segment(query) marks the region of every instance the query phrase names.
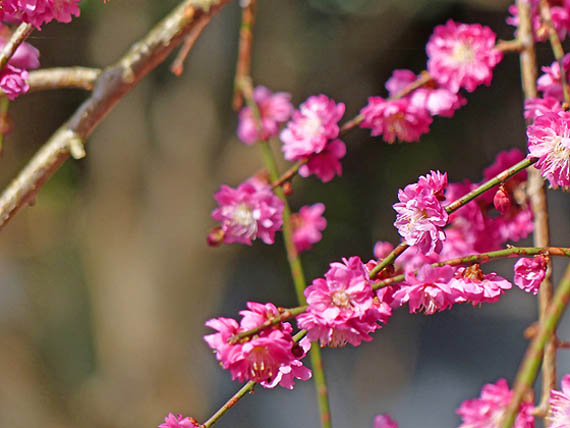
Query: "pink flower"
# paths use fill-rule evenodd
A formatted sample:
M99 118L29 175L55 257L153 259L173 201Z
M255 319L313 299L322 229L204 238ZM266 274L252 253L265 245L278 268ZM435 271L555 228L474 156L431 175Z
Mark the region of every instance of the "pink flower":
M304 358L311 347L311 343L309 339L305 337L297 344L299 345L293 347L293 353L299 352L298 359L293 360L289 365L284 365L279 368L279 372L271 382L265 381L260 384L266 388L273 388L278 385L290 390L294 389L295 379L306 380L310 379L312 376L312 371L303 365L300 359Z
M436 27L426 46L426 50L428 58L427 68L431 76L435 79L437 83L453 92L457 92L462 87L471 92L481 84L490 85L492 78L492 70L502 59L504 53L494 49L496 37L495 33L488 27L477 24L463 24L448 20L446 24Z
M31 45L25 42L23 42L16 50L14 54L7 63L17 68L28 70L37 68L40 66L39 57L40 54L38 49ZM9 39L11 33L8 27L0 24L0 49L4 49L3 48Z
M456 296L450 286L450 282L453 276L454 272L453 268L449 266L435 268L430 265L424 265L419 270L417 275L411 271L406 274L406 280L402 283L401 287L394 292L393 296L394 302L400 306L406 303L408 304L410 313L419 312L423 311L426 315L430 315L438 311L444 310L452 306L456 301Z
M484 302L497 302L505 290L509 289L513 286L510 282L494 273L484 274L478 264L467 267L461 267L456 271L454 276L450 282L451 289L456 293L457 301L464 301L472 303L475 306Z
M219 191L214 195L219 207L212 212L213 219L221 223L224 234L224 243L230 243L236 242L251 245L251 241L258 237L268 244L273 244L275 232L282 227L282 215L284 204L272 191L271 186L250 179L241 184L237 189L222 185Z
M391 243L387 242L379 241L375 244L373 251L374 256L377 260L381 260L385 258L387 256L393 251L394 247Z
M393 72L391 77L386 81L385 86L388 92L390 97L395 97L404 90L417 79L416 75L413 71L405 69L397 69L393 71Z
M499 379L496 384L487 384L482 388L480 397L473 399L464 401L457 410L457 414L461 417L463 422L459 428L497 428L512 397L513 393L509 388L505 379ZM532 416L533 406L532 402L525 401L522 404L513 426L515 428L534 428L534 417Z
M258 107L261 121L262 128L261 133L258 132L255 119L249 107L242 108L239 114L239 121L237 133L239 138L245 143L250 145L261 140L266 140L278 134L279 126L288 120L293 110L293 106L290 102L290 94L281 92L272 93L267 87L259 86L254 89L253 96L254 100Z
M189 417L183 417L182 414L175 415L169 412L169 415L165 417L165 422L158 426L158 428L197 428L200 426L192 421L191 421Z
M377 415L374 419L374 423L373 428L398 428L398 423L393 420L392 420L388 414L384 414L380 415Z
M514 267L514 283L520 288L525 291L536 295L543 280L544 280L547 266L546 261L542 256L531 258L520 258L516 263Z
M537 80L537 89L543 93L543 97L551 97L556 99L561 102L564 100L563 88L559 62L555 61L549 66L544 66L540 69L546 74L541 75ZM563 57L562 62L567 78L570 71L570 54L567 54Z
M565 0L561 2L549 2L552 20L555 28L561 40L564 40L570 27L570 21L568 0ZM548 33L541 20L539 8L539 0L530 0L531 12L531 19L533 32L536 40L539 41L545 41L548 37ZM518 8L515 4L508 7L508 12L512 15L505 20L510 25L517 27L520 22L518 14Z
M467 103L467 100L459 94L451 91L445 88L432 89L428 88L419 88L412 93L409 97L411 103L415 106L426 109L431 115L437 115L445 117L452 117L455 111Z
M291 334L292 328L289 323L281 323L262 331L255 335L230 344L228 340L235 335L255 328L274 318L280 314L276 307L272 303L264 304L252 302L247 302L248 309L240 312L242 319L239 326L235 320L227 318L210 319L205 325L218 331L203 338L211 348L216 351L216 357L221 364L223 368L230 370L233 380L246 381L267 382L268 386L272 384L274 377L278 376L282 367L293 365L296 369L297 378L302 378L306 372L295 361L303 357L292 354L295 346Z
M322 237L322 232L326 227L327 223L326 219L322 215L325 209L325 205L321 203L318 203L311 206L305 206L301 208L298 214L293 214L291 219L293 227L293 240L298 252L300 252L311 249L313 244L319 242Z
M57 21L66 23L70 22L73 16L79 16L80 12L78 4L80 0L5 0L2 4L3 19L7 20L21 21L32 24L38 29L44 24L48 23L55 19Z
M533 120L547 112L557 113L563 111L562 107L560 103L556 98L550 97L546 97L542 98L533 98L525 101L524 118Z
M341 176L342 174L342 167L339 160L345 156L346 152L346 146L342 141L337 139L329 142L324 150L317 154L308 157L308 161L299 168L299 175L305 177L312 175L316 175L321 180L326 183L332 180L336 175Z
M566 428L570 426L570 375L566 374L561 381L561 391L555 390L551 390L549 403L551 412L547 419L551 422L547 425L551 428Z
M0 88L5 95L11 100L15 99L20 95L26 93L29 89L29 85L27 82L29 76L27 71L20 69L8 64L0 73Z
M557 114L551 113L547 113L537 118L533 124L527 128L529 154L529 158L535 157L539 159L535 166L540 169L541 175L547 179L553 188L560 186L565 188L570 186L570 113L566 112L561 112Z
M421 135L428 132L432 120L425 108L421 108L414 105L406 98L394 100L386 100L381 97L368 97L368 105L361 110L361 114L364 118L360 125L363 128L370 128L373 136L383 135L384 140L389 143L393 143L397 138L403 141L410 142L417 141Z
M336 104L335 101L324 95L310 96L293 114L292 120L288 123L287 127L281 132L280 136L283 143L282 149L287 160L294 161L302 159L314 154L320 153L326 148L329 141L337 138L339 134L338 122L344 114L345 108L343 103Z
M398 196L400 202L392 205L397 214L395 225L407 244L411 246L417 246L422 253L427 255L433 252L440 253L445 234L442 228L448 223L448 215L441 203L443 199L443 191L447 184L447 175L432 171L429 175L420 177L418 183L408 185L403 190L399 189Z
M343 263L331 263L329 271L325 274L325 278L316 278L305 291L308 307L307 311L297 317L299 328L308 330L307 337L312 341L319 340L322 346L327 345L334 347L344 346L349 343L356 347L363 341L371 341L369 334L382 327L377 322L385 323L391 315L390 306L375 299L367 271L359 257L352 257L348 259L343 259Z

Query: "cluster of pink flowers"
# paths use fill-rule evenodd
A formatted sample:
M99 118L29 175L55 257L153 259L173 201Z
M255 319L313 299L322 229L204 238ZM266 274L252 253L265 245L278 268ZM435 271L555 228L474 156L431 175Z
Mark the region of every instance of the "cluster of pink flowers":
M197 428L200 426L197 422L192 420L188 417L184 417L180 414L175 415L169 412L169 415L165 417L165 422L159 425L158 428Z
M513 391L509 389L506 379L500 379L494 384L487 384L482 388L480 397L464 401L457 411L463 422L459 428L486 428L497 427L509 404L513 394ZM534 418L532 415L533 407L533 403L525 400L522 404L514 424L514 428L534 428L535 424Z
M346 153L346 146L338 137L340 132L338 124L344 113L345 107L343 103L338 103L324 95L310 96L293 114L292 118L280 135L283 144L282 149L286 160L293 161L305 161L299 170L300 176L307 177L314 174L324 182L328 182L337 175L341 175L342 171L340 160Z
M561 391L551 389L549 405L550 403L550 413L548 417L550 428L567 428L570 424L570 375L566 374L561 381Z
M554 27L557 32L560 39L564 40L570 30L570 2L567 0L548 0L552 20ZM530 0L531 12L531 23L536 41L545 41L548 37L548 30L542 21L539 6L540 0ZM516 4L509 6L509 13L512 15L507 18L506 22L511 25L517 27L520 23Z
M235 189L225 185L214 195L219 207L212 212L212 218L221 223L221 227L224 234L223 239L226 244L236 242L251 245L252 241L258 237L267 244L273 244L275 232L281 229L283 220L282 215L284 204L273 192L270 185L254 177L247 180Z
M308 307L307 311L297 317L299 328L308 330L307 337L313 341L318 340L322 346L327 345L334 347L344 346L348 343L354 346L360 345L362 341L369 341L373 339L368 335L381 327L379 323L384 323L388 320L392 313L389 305L375 297L366 267L357 256L349 259L343 259L343 263L331 263L330 268L323 278L316 278L305 291Z
M448 215L442 204L444 191L448 184L447 175L432 171L429 175L421 176L418 182L407 186L398 192L398 198L400 202L393 205L394 210L398 213L394 225L407 244L415 247L423 254L440 253L446 236L442 228L448 223Z
M258 108L261 125L260 131L253 113L248 106L242 108L239 114L239 121L237 133L238 137L246 144L251 145L258 141L264 141L278 134L280 125L286 122L290 117L293 111L293 107L290 101L290 94L282 92L273 93L267 88L263 86L257 86L253 92L253 98Z
M419 87L402 97L401 93L421 77L409 70L395 70L392 76L385 84L391 98L369 97L367 105L361 111L362 120L360 127L370 128L373 136L382 135L385 141L392 143L397 139L408 142L418 141L421 135L429 131L429 127L432 122L432 116L452 117L455 111L467 102L458 92L462 87L471 93L480 84L490 84L494 67L502 60L503 53L495 48L496 35L488 27L477 24L461 24L450 20L445 24L436 27L426 46L428 59L427 68L432 81Z
M261 383L264 387L273 388L278 384L292 390L295 378L305 380L311 378L311 371L305 367L300 361L305 355L311 344L307 343L295 344L291 335L292 329L290 323L280 323L270 328L265 329L251 337L244 338L234 343L230 343L230 339L237 334L254 329L275 318L281 314L272 303L263 304L248 301L247 306L248 310L240 311L241 319L240 323L231 318L215 318L206 322L206 326L218 331L203 338L216 353L216 357L224 369L230 370L233 380L246 381L252 380Z
M80 12L78 4L80 0L3 0L0 10L0 21L21 22L25 22L33 25L40 30L41 26L54 20L65 23L71 22L72 16L79 16Z
M0 88L5 95L11 100L13 100L20 95L25 93L29 90L28 77L28 70L39 68L39 51L30 44L23 42L16 50L14 54L10 59L8 63L0 73ZM0 23L0 50L4 47L10 36L10 31Z
M311 249L312 245L320 241L322 237L322 231L327 227L327 222L323 215L326 206L322 203L317 203L313 205L302 207L299 212L291 216L291 221L293 229L293 241L298 252L306 251Z

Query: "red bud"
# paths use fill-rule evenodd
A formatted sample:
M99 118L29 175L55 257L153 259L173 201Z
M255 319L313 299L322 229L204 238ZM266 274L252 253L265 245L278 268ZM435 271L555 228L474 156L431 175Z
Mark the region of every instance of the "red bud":
M497 191L494 197L493 202L496 209L503 215L510 209L511 205L511 200L509 194L505 190L502 185Z

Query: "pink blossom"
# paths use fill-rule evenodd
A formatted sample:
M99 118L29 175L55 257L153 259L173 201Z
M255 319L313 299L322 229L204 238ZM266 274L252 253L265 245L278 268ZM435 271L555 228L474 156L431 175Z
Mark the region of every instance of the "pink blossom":
M503 187L500 187L496 192L494 196L493 201L494 206L499 212L499 213L503 215L508 212L511 206L511 200L509 195Z
M542 256L531 258L520 258L516 263L514 267L514 274L515 272L514 280L515 284L524 291L529 292L535 295L537 294L540 286L545 277L547 265L545 260Z
M377 415L374 419L374 421L373 428L398 428L398 425L396 421L392 420L388 414L383 414L381 415Z
M27 81L29 77L28 72L10 65L6 65L4 69L0 73L0 88L5 95L11 100L15 99L20 95L26 93L30 88Z
M408 304L410 313L419 312L423 312L428 315L450 308L456 301L456 296L450 286L450 282L454 273L453 267L447 266L435 268L430 265L424 265L419 270L417 275L411 271L406 274L406 279L394 293L392 297L398 305Z
M188 417L183 417L182 414L175 415L169 412L169 415L165 417L165 422L159 425L158 428L197 428L200 426L195 423Z
M326 227L327 223L326 219L322 215L325 209L325 205L321 203L318 203L311 206L305 206L301 208L298 214L293 214L291 219L293 227L293 240L298 252L300 252L311 249L313 244L319 242L322 237L322 232Z
M497 428L511 400L513 393L509 388L505 379L499 379L496 384L487 384L482 388L480 397L464 401L457 410L457 413L461 418L463 422L459 428ZM533 407L533 403L525 400L522 404L513 426L515 428L534 428L535 423L532 415Z
M397 69L393 71L393 72L391 77L386 81L385 86L391 98L396 96L404 90L417 79L416 75L413 71L405 69Z
M492 70L502 59L504 53L494 49L496 37L495 33L488 27L477 24L463 24L448 20L445 25L440 25L436 27L426 46L428 60L427 67L430 74L439 85L455 93L462 87L471 92L481 84L490 85L492 78Z
M339 128L338 123L344 114L345 108L343 103L336 104L335 101L324 95L310 96L293 114L292 120L288 124L286 128L281 132L280 137L283 143L282 149L287 160L294 161L306 158L311 155L320 153L326 148L329 141L337 138L339 134Z
M537 81L537 89L543 93L543 97L551 97L556 99L561 102L564 100L562 80L559 63L556 61L549 66L544 66L540 69L545 73L539 77ZM562 62L567 78L570 71L570 54L567 54L563 57Z
M557 114L551 113L547 113L537 118L533 124L527 128L529 154L529 158L539 158L535 166L540 169L541 175L547 179L553 188L570 186L570 113L566 112L561 112Z
M329 142L323 151L317 154L308 157L308 161L299 168L299 175L305 177L312 175L316 175L321 180L326 183L332 180L336 175L341 176L342 174L342 167L339 159L343 158L346 153L346 145L340 140L336 139Z
M267 386L273 383L274 377L279 375L281 367L291 365L296 365L296 372L301 377L304 370L299 368L298 364L292 362L301 359L293 354L294 343L291 334L292 328L289 323L281 323L264 330L253 336L231 344L227 341L234 335L256 328L280 314L276 307L272 303L262 304L248 301L246 310L240 312L242 319L239 326L235 320L227 318L215 318L206 322L206 326L218 331L203 338L211 348L216 351L216 357L220 362L223 368L230 370L233 380L246 381L267 382Z
M533 120L547 112L557 113L563 111L562 107L560 103L556 98L550 97L545 97L543 98L533 98L525 101L525 106L524 115L525 119L529 119Z
M40 66L39 57L40 54L38 49L28 43L24 42L19 45L15 52L7 63L17 68L28 70L37 68ZM0 24L0 49L3 49L10 37L11 32L7 27Z
M257 125L250 107L246 107L242 108L239 114L239 121L237 133L239 138L245 143L250 145L261 140L266 140L278 134L279 126L290 118L293 108L290 102L290 94L282 92L272 93L267 87L259 86L254 89L253 96L255 103L257 104L261 121L261 133L258 132Z
M411 103L415 106L426 109L431 115L437 115L445 117L452 117L455 111L467 103L467 100L459 94L451 91L445 88L429 89L431 88L419 88L413 92L409 97Z
M549 405L550 403L550 413L547 418L549 422L548 426L551 428L568 428L570 425L570 375L566 374L561 381L561 391L551 389Z
M570 27L569 2L565 0L561 2L549 2L552 21L560 39L564 40ZM531 19L533 32L536 40L539 41L545 41L548 37L548 32L542 22L539 9L539 0L530 0L531 12ZM514 4L508 7L508 11L512 15L505 20L510 25L518 27L520 22L518 14L518 7Z
M265 381L260 384L267 388L273 388L278 385L290 390L294 389L295 379L306 380L310 379L312 376L312 371L303 365L300 359L304 358L311 347L311 343L309 339L305 337L297 344L299 345L293 347L293 353L299 352L298 359L293 360L290 364L281 366L278 373L271 382Z
M212 213L213 219L221 223L221 227L224 232L224 243L230 243L236 242L251 245L251 241L258 237L267 244L273 244L275 232L281 229L282 223L283 202L273 193L271 186L249 179L234 189L228 186L222 185L220 189L214 196L219 206Z
M496 302L504 292L513 286L510 282L494 273L484 274L478 264L467 267L461 267L456 271L454 276L450 282L450 286L457 296L457 301L465 301L471 303L475 306L484 302Z
M373 251L374 256L377 260L381 260L385 258L387 256L393 251L394 247L391 243L387 242L379 241L375 244Z
M66 23L70 22L73 16L79 16L80 10L78 4L80 0L4 0L2 4L4 19L26 22L32 24L38 29L44 24L48 23L55 19L55 20Z
M360 125L363 128L370 128L373 136L383 135L384 140L389 143L393 143L397 138L403 141L410 142L417 141L421 135L429 131L429 126L432 120L428 112L425 108L420 108L412 104L409 99L405 98L394 100L386 100L381 97L368 97L368 105L361 110L361 114L364 118Z
M371 341L369 334L380 328L379 322L385 323L391 315L391 310L388 305L375 299L366 268L358 256L347 259L343 259L343 263L331 263L329 271L325 274L325 278L316 278L305 291L308 307L307 311L297 317L299 327L308 330L307 337L312 341L319 340L322 346L327 345L334 347L344 346L349 343L356 347L363 341Z
M447 175L432 171L429 175L420 177L418 183L408 185L403 190L399 189L398 196L400 202L392 205L397 214L395 225L407 244L411 246L417 246L421 252L427 255L433 252L440 253L445 234L442 228L448 223L448 215L441 202L443 198L443 191L447 184Z

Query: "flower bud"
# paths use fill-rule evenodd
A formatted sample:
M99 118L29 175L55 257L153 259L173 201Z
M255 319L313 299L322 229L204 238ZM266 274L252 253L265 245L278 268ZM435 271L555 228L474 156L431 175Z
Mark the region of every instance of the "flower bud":
M212 247L216 247L222 244L224 240L225 233L222 229L221 227L215 227L209 231L207 238L207 244Z
M503 215L509 210L511 206L511 202L510 197L502 185L497 191L494 197L493 202L496 209Z

